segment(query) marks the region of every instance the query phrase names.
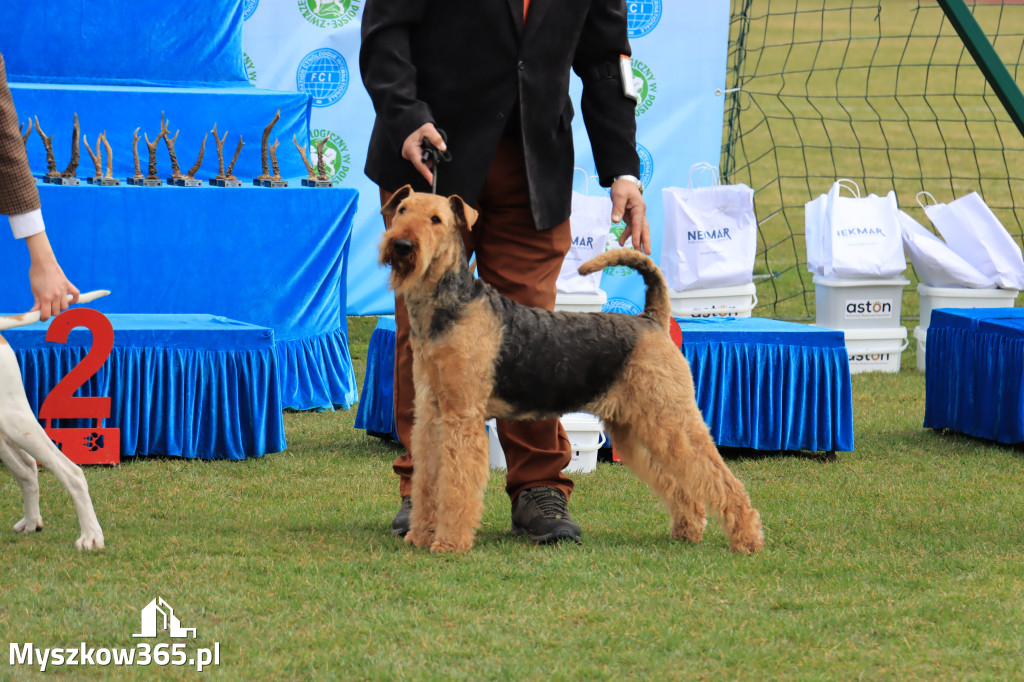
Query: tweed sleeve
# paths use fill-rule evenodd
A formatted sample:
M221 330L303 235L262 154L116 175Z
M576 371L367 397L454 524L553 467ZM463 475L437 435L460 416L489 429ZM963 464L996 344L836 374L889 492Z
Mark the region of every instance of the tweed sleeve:
M0 55L0 214L18 214L27 213L41 208L35 179L31 172L20 130L18 117L7 82L5 67L2 55Z

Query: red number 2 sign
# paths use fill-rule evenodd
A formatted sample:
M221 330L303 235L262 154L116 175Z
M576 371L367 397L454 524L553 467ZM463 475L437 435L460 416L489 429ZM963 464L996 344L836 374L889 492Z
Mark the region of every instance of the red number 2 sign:
M96 310L85 308L71 308L57 316L50 325L46 337L47 342L66 343L72 329L83 326L92 332L92 345L85 357L53 388L40 407L39 416L48 435L68 458L77 464L118 464L120 460L120 428L102 428L102 421L110 418L111 402L109 397L75 397L74 393L90 379L103 366L113 349L114 335L113 328L108 318ZM95 428L51 428L51 421L58 419L95 419Z

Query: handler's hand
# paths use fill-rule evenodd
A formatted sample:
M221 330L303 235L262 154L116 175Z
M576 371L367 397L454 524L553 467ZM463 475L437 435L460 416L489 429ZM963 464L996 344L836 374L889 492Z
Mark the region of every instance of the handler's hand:
M423 151L422 141L424 137L442 152L446 150L445 142L433 123L426 123L407 137L402 146L402 157L411 162L418 172L429 182L433 183L433 174L430 166L422 161Z
M31 289L35 302L33 311L38 310L42 321L58 314L69 307L68 295L72 296L70 303L77 303L80 292L67 278L57 261L44 231L35 235L29 236L25 240L30 252L30 263L29 276Z
M611 219L613 223L625 219L626 227L618 241L620 246L624 246L627 240L631 238L633 248L640 250L647 255L651 255L651 240L649 224L646 218L646 205L639 188L632 181L621 179L613 183L611 189L612 210Z

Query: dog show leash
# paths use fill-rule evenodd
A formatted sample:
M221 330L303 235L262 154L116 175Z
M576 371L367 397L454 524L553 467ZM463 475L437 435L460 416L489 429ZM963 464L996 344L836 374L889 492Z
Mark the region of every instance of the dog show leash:
M432 193L437 194L437 187L438 171L440 162L450 162L452 158L451 154L448 150L442 151L435 146L424 136L421 141L422 153L421 161L426 164L431 164L432 174ZM447 146L447 136L444 130L437 129L437 131Z

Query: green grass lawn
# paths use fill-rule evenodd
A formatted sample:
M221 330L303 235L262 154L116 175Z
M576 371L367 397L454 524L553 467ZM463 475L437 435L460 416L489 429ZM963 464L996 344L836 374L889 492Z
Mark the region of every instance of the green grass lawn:
M74 551L77 525L70 500L50 473L42 474L44 532L26 537L0 532L0 631L3 641L47 647L127 648L139 644L140 609L159 595L172 605L183 626L198 629L186 652L220 645L220 664L204 672L223 679L496 679L1013 679L1024 674L1020 652L1024 641L1024 548L1021 450L923 429L924 383L908 350L900 374L853 376L856 448L833 462L792 455L733 458L728 462L747 487L766 524L767 548L755 557L734 556L714 521L700 546L669 540L667 517L645 487L618 465L602 463L593 474L579 475L570 507L585 531L583 546L538 547L508 534L509 508L501 473L492 475L478 544L464 556L433 556L390 538L389 522L397 506L396 480L389 467L397 448L353 429L354 411L286 414L288 451L242 462L141 458L114 468L91 467L86 471L108 548L92 555ZM191 679L198 673L188 667L54 667L64 678ZM10 476L0 478L0 518L7 529L21 517L20 492ZM350 320L352 351L361 382L372 317ZM31 679L28 666L11 667L5 647L0 679Z

